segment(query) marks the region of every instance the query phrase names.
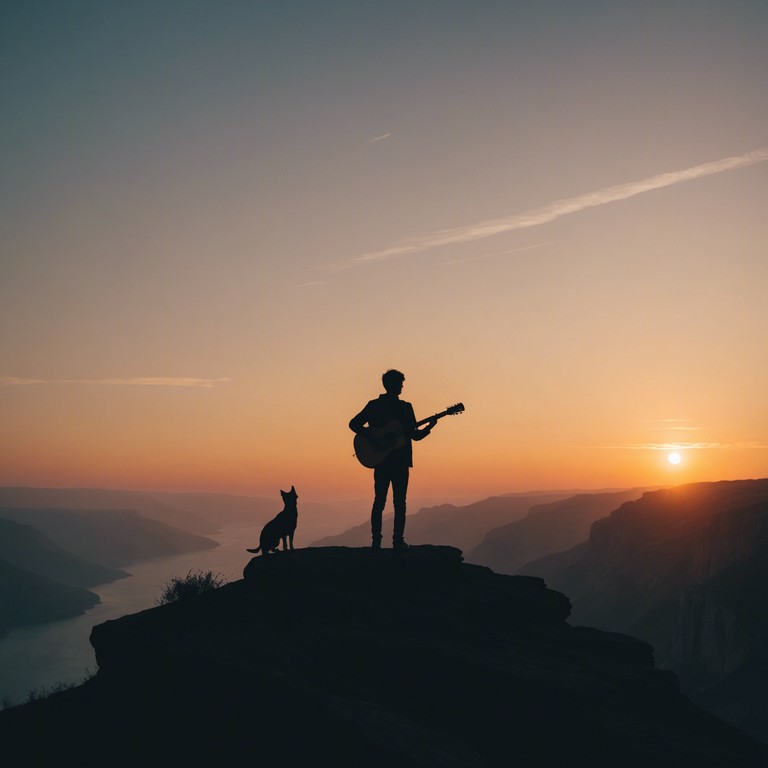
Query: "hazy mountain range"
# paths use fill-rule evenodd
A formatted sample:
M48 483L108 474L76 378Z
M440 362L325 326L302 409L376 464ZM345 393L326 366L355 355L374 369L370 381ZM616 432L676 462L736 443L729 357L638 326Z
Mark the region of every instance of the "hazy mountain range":
M536 503L524 518L490 530L479 545L467 553L467 561L484 564L501 573L514 574L527 562L551 553L568 549L587 539L592 523L608 514L626 501L639 498L645 490L637 488L628 490L592 493L580 493L549 503Z
M54 620L79 614L99 603L98 595L84 588L128 577L125 571L105 567L64 549L31 525L22 524L1 517L2 512L0 508L0 636L11 627Z
M18 568L36 573L48 579L72 586L89 587L125 578L129 576L125 571L106 567L66 550L30 524L22 524L13 520L13 509L8 519L3 515L7 510L0 509L0 559ZM16 518L26 518L26 514L17 513Z
M0 639L11 628L25 625L57 620L80 614L100 602L97 595L85 589L56 582L31 571L19 568L5 561L0 558Z
M405 537L412 544L431 544L453 546L467 553L478 545L489 530L525 517L533 506L569 496L571 492L541 492L530 494L511 494L489 497L483 500L465 505L445 504L422 508L415 513L408 512ZM365 522L337 535L325 537L314 542L312 546L369 546L371 542L370 522ZM383 521L384 544L391 538L392 516L387 515Z
M139 492L95 489L0 488L0 634L15 626L55 620L79 614L98 603L99 597L87 588L130 576L121 567L141 560L215 547L216 542L188 530L218 531L217 524ZM178 528L164 521L181 522L184 528Z
M218 545L213 540L175 528L144 516L133 510L105 509L30 509L0 508L0 518L32 526L47 536L68 552L107 568L119 567L144 559L212 548Z
M283 508L278 488L273 497L250 496L222 493L197 493L123 490L119 489L0 487L0 507L35 508L104 509L134 510L143 516L189 532L203 535L215 533L223 526L251 526L265 523ZM303 500L301 489L297 489L300 497L301 533L305 544L330 530L343 528L345 520L355 519L354 511L361 506L347 502L343 504L328 504Z
M110 509L131 510L152 519L182 530L204 535L218 531L218 525L214 522L196 515L187 510L164 503L148 492L114 489L71 488L0 487L0 508L97 510Z

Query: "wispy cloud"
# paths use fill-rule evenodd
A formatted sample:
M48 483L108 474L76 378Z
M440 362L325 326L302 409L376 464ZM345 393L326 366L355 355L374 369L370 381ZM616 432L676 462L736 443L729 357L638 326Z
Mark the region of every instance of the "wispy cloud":
M132 378L120 378L89 380L85 380L72 383L83 383L113 385L174 387L192 387L211 388L219 384L226 383L230 381L227 377L212 379L184 377L136 377Z
M544 206L504 218L489 220L471 225L442 230L423 236L408 239L385 249L366 253L346 261L347 266L367 264L398 256L424 251L433 247L473 241L512 231L539 226L564 216L590 208L629 198L643 193L711 175L754 165L768 160L768 146L744 154L706 163L681 170L661 174L638 181L607 187L600 190L575 197L558 200Z
M549 242L544 242L507 250L490 253L471 257L454 259L443 262L445 264L455 264L468 262L498 256L511 254L540 248L549 245Z
M129 386L182 387L211 388L219 384L229 382L230 378L219 378L211 379L184 377L138 377L91 379L37 379L8 376L0 376L0 386L60 384L106 385Z
M376 143L377 142L384 140L391 136L391 133L386 133L379 136L373 138L367 141L368 144Z
M701 426L694 426L692 421L687 419L641 419L637 422L650 425L651 428L657 431L661 430L666 431L699 431L705 428Z
M638 419L637 422L640 423L646 423L666 425L671 424L687 424L693 421L689 419L669 418L663 419Z
M674 450L699 450L722 449L767 449L768 445L756 442L732 442L728 443L720 442L651 442L647 443L643 443L619 445L613 445L593 446L607 449L622 450L657 450L661 451Z
M0 376L0 385L11 386L23 385L42 384L46 383L47 380L7 376Z
M293 285L292 288L296 289L314 286L321 285L325 284L328 281L321 280L316 281L309 281Z

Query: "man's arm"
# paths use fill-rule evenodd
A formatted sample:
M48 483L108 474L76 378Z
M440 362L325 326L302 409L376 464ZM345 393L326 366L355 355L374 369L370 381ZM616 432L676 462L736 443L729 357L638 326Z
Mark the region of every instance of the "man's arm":
M357 434L364 433L366 430L365 424L368 423L369 417L369 404L365 404L367 405L355 416L349 421L349 428Z
M433 427L437 424L437 420L433 419L427 423L427 425L420 429L415 429L412 435L412 440L417 441L422 440L430 434Z
M412 426L410 432L412 440L417 441L422 440L430 434L432 429L437 423L437 419L430 419L426 426L420 429L416 427L416 418L412 406L409 405L409 416Z

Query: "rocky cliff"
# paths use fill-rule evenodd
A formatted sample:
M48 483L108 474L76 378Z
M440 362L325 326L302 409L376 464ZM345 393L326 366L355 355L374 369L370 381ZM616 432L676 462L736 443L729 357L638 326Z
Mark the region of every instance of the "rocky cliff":
M650 646L633 638L568 625L569 600L534 578L506 576L464 562L458 549L424 546L401 553L341 548L309 549L255 558L246 565L243 579L202 596L95 626L92 634L99 674L83 686L40 702L0 713L0 737L5 755L25 757L27 765L55 757L59 761L161 764L221 765L237 761L303 766L560 766L566 763L595 766L709 766L754 767L765 765L765 747L704 712L679 693L676 677L654 668Z
M653 644L658 664L679 673L685 691L716 712L761 738L768 738L768 706L756 691L768 687L768 506L768 480L741 481L693 484L645 494L640 500L624 504L610 516L593 524L588 542L572 550L527 564L521 572L543 577L552 588L567 590L573 602L573 621L609 630L628 632Z

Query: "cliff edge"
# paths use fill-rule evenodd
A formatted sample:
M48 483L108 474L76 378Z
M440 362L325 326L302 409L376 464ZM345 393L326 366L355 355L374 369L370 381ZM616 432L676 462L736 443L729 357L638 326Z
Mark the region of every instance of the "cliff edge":
M244 569L244 579L194 599L149 610L95 626L91 637L99 667L98 675L79 688L0 714L0 738L5 754L24 755L30 765L41 757L108 758L112 764L173 760L175 764L223 764L227 760L279 761L286 765L449 766L552 766L565 764L600 766L764 766L767 753L762 745L701 710L680 694L675 676L655 669L649 644L624 636L568 625L569 600L537 578L499 575L484 567L464 564L459 549L425 546L399 553L337 547L313 548L252 559Z

